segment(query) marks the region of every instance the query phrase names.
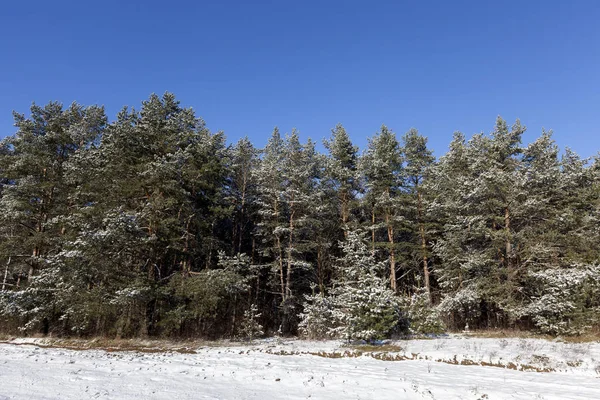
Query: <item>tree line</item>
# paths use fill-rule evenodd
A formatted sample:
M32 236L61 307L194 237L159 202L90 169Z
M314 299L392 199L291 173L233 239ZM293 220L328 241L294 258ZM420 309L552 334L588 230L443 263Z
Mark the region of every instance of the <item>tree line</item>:
M326 154L318 153L312 140L302 141L296 129L284 136L275 127L264 149L257 149L246 137L229 146L222 132L211 133L191 108L183 108L171 93L144 100L139 111L124 107L111 123L103 107L59 104L33 105L28 115L14 113L16 133L0 141L0 322L2 331L82 336L105 335L120 337L232 337L274 334L373 339L408 333L431 333L465 328L518 328L554 334L578 334L598 326L600 299L600 158L583 159L569 149L560 152L548 131L527 146L521 142L525 127L517 120L511 127L499 116L490 134L476 134L470 139L455 132L447 153L436 160L424 137L415 128L399 136L384 125L370 139L361 153L340 123L324 143Z

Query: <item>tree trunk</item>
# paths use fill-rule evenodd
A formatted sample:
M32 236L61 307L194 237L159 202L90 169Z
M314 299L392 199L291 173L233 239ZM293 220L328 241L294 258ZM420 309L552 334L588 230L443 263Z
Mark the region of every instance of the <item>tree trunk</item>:
M390 222L390 217L389 213L386 213L386 222L388 235L388 239L390 246L390 281L391 287L394 292L397 292L396 275L395 247L394 238L394 231L393 227Z
M9 268L11 262L11 258L9 255L8 260L5 269L2 286L2 290L5 290L6 285L7 281L8 274Z
M247 176L245 172L244 176L242 188L242 194L240 210L240 217L238 231L238 239L237 252L239 253L241 252L244 221L245 220L244 216L246 199L247 183Z
M324 293L324 285L323 268L323 264L322 255L323 251L320 245L317 250L317 275L320 293Z
M289 228L289 236L287 260L286 283L286 288L285 293L287 298L291 297L291 284L292 262L292 256L294 235L294 221L295 211L292 206L290 217ZM293 197L291 202L293 205Z
M196 214L192 214L188 219L186 224L185 239L183 253L182 268L182 272L184 276L189 276L191 269L191 262L189 254L188 255L189 249L189 241L190 233L189 229L191 221Z
M281 291L282 303L285 299L285 282L284 277L283 256L283 252L281 243L281 239L279 235L280 234L276 234L276 245L278 252L278 263L280 275L280 287ZM276 221L277 222L279 218L278 207L278 203L279 202L275 201L274 206Z
M257 303L259 298L260 288L260 274L257 274L256 281L256 285L255 302Z
M36 231L40 234L45 231L45 224L48 219L48 215L47 210L51 206L53 198L54 187L55 186L51 187L46 199L42 198L40 202L40 214L37 222ZM40 256L41 250L38 244L36 244L33 250L32 255L32 261L28 273L28 282L32 279L34 272L34 266L36 263L35 258ZM44 178L46 178L47 170L44 168L43 173ZM40 238L35 238L38 240Z
M215 221L213 220L211 224L211 233L209 249L208 256L206 262L206 269L209 269L210 267L211 262L212 258L214 243L214 233Z
M344 238L347 239L348 233L346 227L347 229L348 215L348 194L347 190L342 190L341 199L341 215Z
M427 247L426 243L425 230L423 221L422 202L422 197L421 193L417 191L418 205L418 213L419 227L421 242L422 258L424 278L424 282L427 293L429 298L429 302L432 302L430 286L430 272L428 266Z
M35 246L33 251L32 254L32 260L28 273L28 282L31 281L34 271L35 258L39 256L39 247L37 246Z
M375 209L373 206L372 213L372 226L371 231L372 235L372 256L375 256L375 220L376 222L375 213Z
M139 336L142 338L147 338L148 336L148 327L147 308L146 310L147 306L146 304L140 304L140 317Z
M234 297L233 306L232 319L232 323L230 336L233 337L235 333L236 326L237 308L237 294L235 294Z
M511 257L512 249L510 229L510 213L507 205L505 208L505 245L506 249L505 260L507 269L509 270L512 268Z
M278 260L280 276L280 285L281 289L282 303L285 299L285 282L284 275L283 256L283 252L281 244L281 240L279 236L277 236L276 239L276 243L278 251Z

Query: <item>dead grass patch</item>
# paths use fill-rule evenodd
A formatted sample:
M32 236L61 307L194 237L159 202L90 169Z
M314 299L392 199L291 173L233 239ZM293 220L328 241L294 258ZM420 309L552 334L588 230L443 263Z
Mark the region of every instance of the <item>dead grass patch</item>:
M385 345L360 345L350 346L355 350L363 352L401 352L405 349L399 345L387 344Z
M596 330L581 335L573 336L555 336L544 334L526 331L506 329L500 329L498 330L482 330L472 331L466 334L471 337L484 338L504 338L527 339L541 339L551 341L560 340L569 343L583 343L596 342L600 341L600 331Z
M115 339L110 339L102 338L90 340L74 339L57 339L45 338L43 342L33 343L16 343L9 340L0 340L0 343L5 343L15 345L34 345L41 348L57 348L71 350L102 350L108 352L130 352L153 353L169 353L194 354L197 352L192 349L200 346L191 344L181 345L170 342Z
M476 361L465 359L458 361L456 356L452 359L438 359L434 361L441 362L453 365L474 366L479 366L494 367L515 370L520 371L543 372L554 372L555 370L551 368L545 367L539 367L531 365L521 364L516 364L512 362L508 362L507 364L487 362L483 361Z

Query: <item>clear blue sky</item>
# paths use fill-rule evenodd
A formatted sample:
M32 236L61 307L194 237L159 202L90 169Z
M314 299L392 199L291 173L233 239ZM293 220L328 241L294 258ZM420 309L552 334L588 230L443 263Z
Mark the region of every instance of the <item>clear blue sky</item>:
M538 135L543 127L552 128L559 146L570 146L585 157L600 151L600 0L452 1L139 1L3 1L0 14L0 137L14 133L11 111L27 112L32 101L42 105L50 100L105 105L111 119L124 104L137 106L152 93L174 92L185 106L192 106L212 130L224 130L231 142L246 134L261 147L276 124L286 133L296 126L304 138L310 137L320 142L337 122L342 122L361 148L383 122L399 134L414 126L427 136L438 157L445 152L453 131L459 130L468 135L492 129L497 114L512 122L518 116L529 129L527 141Z

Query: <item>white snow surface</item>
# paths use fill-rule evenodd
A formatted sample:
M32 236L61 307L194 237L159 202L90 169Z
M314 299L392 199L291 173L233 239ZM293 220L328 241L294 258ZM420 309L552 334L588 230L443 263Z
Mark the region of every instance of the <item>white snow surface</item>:
M270 339L248 344L222 342L193 349L194 353L79 350L44 347L48 342L38 339L18 339L0 345L0 399L309 399L561 399L600 399L600 343L574 344L536 339L486 339L458 336L440 339L398 341L383 349L387 356L400 357L402 361L385 361L374 358L369 349L360 349L363 353L338 341L313 341ZM482 365L458 365L462 362ZM544 370L552 372L533 372L532 370Z

